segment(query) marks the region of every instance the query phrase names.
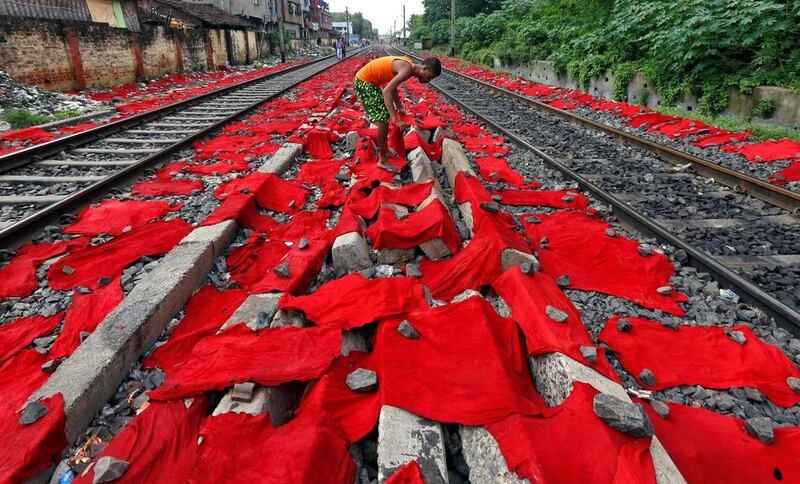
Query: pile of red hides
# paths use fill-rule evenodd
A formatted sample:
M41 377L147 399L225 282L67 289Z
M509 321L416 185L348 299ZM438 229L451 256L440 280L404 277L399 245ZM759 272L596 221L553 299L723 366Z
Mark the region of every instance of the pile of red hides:
M767 446L744 432L744 422L736 418L717 414L711 411L670 403L669 408L669 416L665 419L658 416L649 404L644 405L656 430L656 434L685 479L691 483L732 482L755 483L778 482L800 482L800 427L774 428L774 442Z
M341 350L341 332L335 328L299 328L290 326L281 328L260 330L255 332L243 324L236 324L218 334L208 336L197 342L185 362L176 366L169 372L165 383L149 395L154 400L168 400L196 395L207 391L222 390L240 382L251 381L263 386L275 386L292 381L308 381L321 377Z
M102 277L117 278L128 265L145 256L155 256L165 253L191 232L192 227L181 219L175 220L156 222L142 226L100 245L86 248L71 253L51 265L48 271L48 282L53 289L72 289L80 285L94 290L100 286L99 281ZM67 265L70 269L65 272Z
M747 341L741 345L726 336L724 327L699 327L683 325L674 330L656 322L638 318L625 317L634 326L629 332L619 333L616 323L618 316L609 320L599 338L613 350L624 367L633 375L639 375L644 368L650 369L655 374L657 385L648 388L659 390L681 385L700 385L708 388L723 389L734 387L749 387L758 389L774 403L784 407L790 407L800 402L800 395L792 390L786 383L788 377L800 378L800 372L779 348L763 342L746 326L737 326L729 329L743 332Z
M350 329L392 316L423 310L428 307L423 288L416 279L405 277L394 277L368 280L356 272L325 284L312 294L300 296L285 294L280 300L280 308L284 310L298 310L303 312L309 320L321 326L330 326L343 329Z
M373 242L373 248L377 250L384 249L410 249L437 238L441 239L453 255L460 249L461 241L458 232L448 210L438 199L434 200L421 210L409 214L401 220L397 218L395 210L389 207L381 208L376 222L367 229L366 233Z
M618 381L618 377L606 358L603 348L597 347L597 359L595 363L584 358L580 350L582 346L595 346L581 320L581 315L569 299L558 287L550 276L540 272L530 275L523 274L519 267L512 267L492 283L492 287L510 308L512 319L519 324L525 336L528 356L536 356L549 353L562 353L593 368L613 381ZM549 305L567 314L567 320L561 323L553 321L546 314L546 309Z
M120 235L127 229L134 228L144 225L170 212L181 208L180 204L173 205L169 202L160 200L152 201L139 201L131 200L123 201L110 199L102 202L95 206L89 207L81 211L74 222L64 228L63 232L71 234L94 235L105 233L115 236Z
M576 382L569 397L561 405L547 410L544 416L512 415L498 422L486 426L497 442L510 470L533 482L656 483L655 471L650 450L651 438L636 438L613 429L593 413L593 398L599 393L589 385Z
M522 217L529 239L533 241L539 241L546 236L549 240L549 248L539 250L537 254L544 271L555 279L564 275L570 275L570 288L598 292L628 299L648 308L661 310L675 315L684 315L683 310L676 304L687 300L685 295L676 291L667 297L656 292L659 287L667 286L675 268L666 256L655 252L649 256L639 255L637 242L618 236L606 235L609 224L580 212L557 212L550 215L542 215L540 224L525 222L526 216Z

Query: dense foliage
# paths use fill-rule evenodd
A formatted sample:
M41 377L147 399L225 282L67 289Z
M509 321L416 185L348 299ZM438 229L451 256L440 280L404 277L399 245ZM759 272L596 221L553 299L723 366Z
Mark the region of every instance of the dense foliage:
M667 104L675 103L680 92L690 90L701 95L701 105L708 112L719 112L727 102L727 88L735 85L748 94L756 85L767 84L800 89L800 0L503 0L498 6L496 2L462 2L469 8L457 18L457 49L461 56L483 64L490 64L493 55L505 62L521 62L534 59L554 61L557 68L566 70L585 85L589 78L611 68L615 75L617 86L615 93L618 98L624 97L626 85L635 71L643 70ZM412 20L410 39L430 38L436 45L449 43L449 0L425 0L426 15Z

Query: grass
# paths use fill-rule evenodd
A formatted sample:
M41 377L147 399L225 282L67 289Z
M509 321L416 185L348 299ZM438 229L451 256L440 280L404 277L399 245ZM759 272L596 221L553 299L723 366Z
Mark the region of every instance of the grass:
M687 117L701 121L707 124L731 131L751 131L757 139L761 140L787 138L800 142L800 129L779 126L772 124L724 115L714 116L697 113L689 113L677 107L660 107L655 110L668 115Z
M18 129L30 127L58 120L63 120L80 115L83 112L76 110L69 110L58 112L51 116L35 114L23 108L16 108L6 107L4 115L6 121L10 124L12 129Z

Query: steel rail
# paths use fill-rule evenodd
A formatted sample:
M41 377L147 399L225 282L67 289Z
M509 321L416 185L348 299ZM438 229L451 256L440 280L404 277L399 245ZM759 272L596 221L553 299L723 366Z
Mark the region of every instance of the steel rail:
M32 162L40 161L46 157L64 151L75 148L144 123L177 112L226 93L313 65L331 59L335 56L330 55L283 69L204 93L164 106L80 132L61 137L0 156L0 174Z
M695 247L657 223L586 179L581 175L501 125L493 119L479 112L457 97L433 83L432 86L453 102L516 144L534 153L547 163L578 183L584 189L590 192L599 199L612 206L616 216L632 227L686 252L689 264L701 270L711 273L722 287L734 290L744 301L756 306L775 319L776 323L796 336L800 336L800 312L773 297L747 279L724 265L702 250Z
M51 204L0 230L0 242L5 247L12 247L20 244L27 240L31 233L45 225L56 217L76 207L84 204L101 194L107 189L137 174L139 170L166 158L190 145L193 141L214 131L254 109L265 102L283 95L300 83L332 67L342 61L338 61L320 70L316 70L310 74L293 82L282 89L248 105L242 109L184 138L180 141L150 155L112 174L107 177L80 190L55 203ZM282 70L278 74L290 74L301 68L307 68L326 60L330 60L335 56L328 56L293 68ZM348 58L358 55L362 50L349 53ZM240 88L252 83L239 83L236 87ZM263 81L268 79L261 77L258 81Z
M442 68L447 74L472 82L486 89L492 90L542 111L562 118L585 127L599 131L624 142L631 146L649 151L666 161L676 164L691 164L697 173L708 178L712 178L720 183L733 189L738 192L745 193L796 214L800 214L800 194L772 184L763 180L737 171L679 150L666 146L590 119L575 113L560 109L532 98L489 83L450 69ZM399 51L416 59L421 58L395 47Z

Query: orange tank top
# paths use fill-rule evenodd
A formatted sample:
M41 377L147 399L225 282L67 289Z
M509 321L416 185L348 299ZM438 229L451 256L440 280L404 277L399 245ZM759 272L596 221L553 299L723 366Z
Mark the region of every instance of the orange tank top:
M389 82L394 78L395 74L392 68L392 64L394 60L401 60L409 63L414 69L415 63L409 57L403 56L384 56L371 61L365 65L357 72L356 77L362 81L380 86Z

